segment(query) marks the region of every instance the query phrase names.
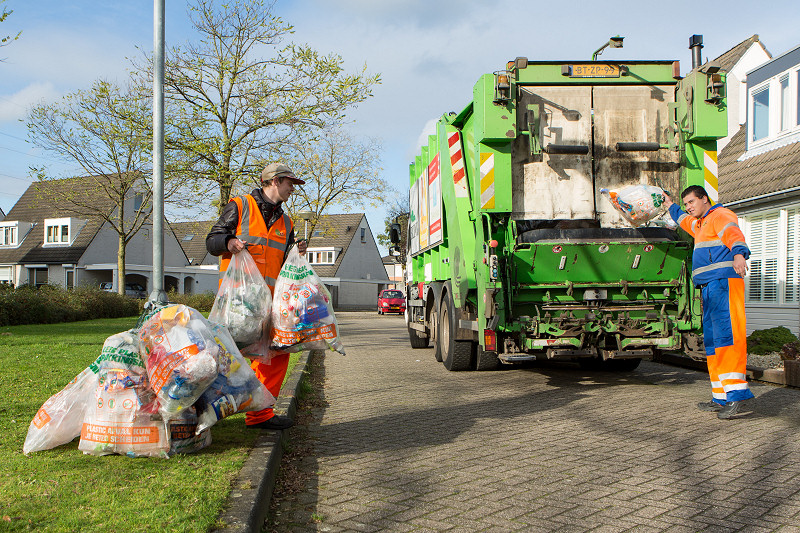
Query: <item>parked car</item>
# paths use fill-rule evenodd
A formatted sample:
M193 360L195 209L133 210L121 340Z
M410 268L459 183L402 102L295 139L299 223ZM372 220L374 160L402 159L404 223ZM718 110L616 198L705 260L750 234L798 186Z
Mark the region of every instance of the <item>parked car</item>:
M130 297L141 299L143 299L147 297L146 289L137 283L125 283L125 294ZM104 291L110 292L114 292L113 286L113 282L101 282L99 288Z
M383 289L378 296L378 314L392 313L405 314L405 298L402 291L393 289Z

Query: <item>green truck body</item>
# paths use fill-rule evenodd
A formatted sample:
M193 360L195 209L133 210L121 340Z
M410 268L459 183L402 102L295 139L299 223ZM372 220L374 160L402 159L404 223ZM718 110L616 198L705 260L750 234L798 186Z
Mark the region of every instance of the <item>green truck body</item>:
M716 141L727 134L724 76L714 65L698 66L685 77L679 76L679 65L674 61L532 62L519 57L500 71L483 75L474 87L472 99L461 112L442 115L427 143L410 166L410 209L406 258L407 321L411 345L417 349L433 343L435 355L450 370L491 369L500 362L518 362L539 358L575 360L594 366L627 370L663 351L701 352L699 292L690 284L692 241L666 222L633 229L599 191L603 188L618 190L633 184L656 184L676 196L688 185L704 185L716 201Z

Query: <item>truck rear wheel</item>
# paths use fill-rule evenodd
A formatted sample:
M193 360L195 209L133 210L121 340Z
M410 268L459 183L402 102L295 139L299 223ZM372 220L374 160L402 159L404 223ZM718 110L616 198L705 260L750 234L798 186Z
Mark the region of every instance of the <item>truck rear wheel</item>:
M443 362L442 350L439 341L440 333L439 318L439 314L436 308L436 302L434 302L434 306L431 311L429 321L430 326L429 329L429 338L433 338L434 357L437 362Z
M454 339L455 329L455 314L453 308L452 296L448 292L442 299L439 315L439 326L437 332L436 344L439 347L445 368L450 371L461 371L469 369L472 361L472 341L459 341Z
M421 336L419 332L409 327L408 329L410 344L413 349L418 349L427 348L429 344L429 337Z

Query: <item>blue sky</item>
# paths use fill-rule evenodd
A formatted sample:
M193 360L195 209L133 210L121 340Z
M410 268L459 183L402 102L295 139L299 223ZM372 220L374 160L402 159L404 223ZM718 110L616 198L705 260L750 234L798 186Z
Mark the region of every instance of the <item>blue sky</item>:
M385 179L399 192L405 193L408 181L408 165L417 150L422 133L443 113L462 109L471 95L471 88L481 74L502 68L507 60L523 55L532 60L586 59L612 34L625 36L624 49L605 51L602 59L680 59L684 72L690 67L689 36L704 34L704 57L713 58L755 33L774 56L800 44L800 2L780 0L759 7L751 2L733 1L723 3L677 1L660 11L646 3L609 0L602 2L499 0L277 0L274 11L296 27L291 41L309 44L324 53L340 53L349 69L356 70L366 63L369 72L380 72L384 83L375 88L375 96L350 113L353 134L380 139L384 150L380 154ZM27 133L22 121L28 106L43 99L53 101L68 92L89 87L96 78L121 79L127 66L126 58L140 53L136 49L153 50L153 1L106 2L83 0L9 0L1 6L15 11L0 27L0 35L22 32L20 39L0 51L0 132L0 208L7 212L31 182L28 167L47 165L60 175L78 168L38 152L25 142ZM166 36L168 44L179 44L191 36L185 1L166 0ZM374 233L382 232L385 213L382 209L364 208Z

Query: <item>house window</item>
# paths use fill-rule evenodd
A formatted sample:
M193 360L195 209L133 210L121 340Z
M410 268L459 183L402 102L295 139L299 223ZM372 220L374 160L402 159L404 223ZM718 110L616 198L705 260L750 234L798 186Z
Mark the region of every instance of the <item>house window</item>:
M28 269L29 277L28 281L31 286L38 287L47 284L48 280L48 268L32 268Z
M0 245L18 245L18 228L15 226L2 226L0 229Z
M780 93L780 131L784 131L794 126L791 115L791 106L792 108L791 96L789 88L789 79L788 75L779 81Z
M784 301L788 303L792 303L800 301L800 208L787 210L787 221L786 234L787 238L786 279L784 290Z
M185 235L182 239L184 241L190 241L193 239L194 235L195 234L187 234L189 235Z
M307 253L307 259L310 264L325 265L331 265L335 263L336 255L334 250L315 250L309 249Z
M362 243L366 243L366 228L361 228L361 241Z
M753 93L753 109L752 140L755 141L765 138L769 135L769 88L765 87L759 91Z
M134 211L139 211L143 203L143 201L144 195L141 193L137 193L134 195L133 206Z
M751 302L777 302L778 290L778 241L779 215L776 211L770 214L754 217L750 222L750 238L749 247L751 251L750 266L748 282L747 300Z
M13 266L0 266L0 284L13 284Z
M52 219L50 220L45 220L45 244L69 244L70 240L70 226L69 219Z
M74 269L68 269L66 270L65 271L65 285L67 289L71 289L74 288Z

